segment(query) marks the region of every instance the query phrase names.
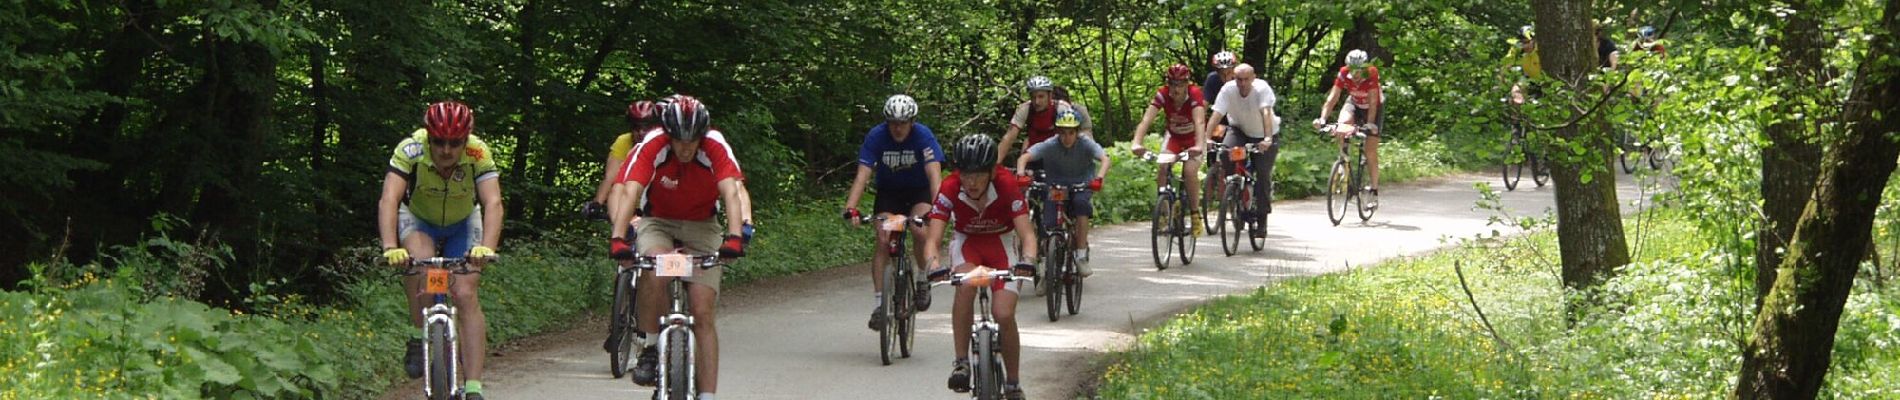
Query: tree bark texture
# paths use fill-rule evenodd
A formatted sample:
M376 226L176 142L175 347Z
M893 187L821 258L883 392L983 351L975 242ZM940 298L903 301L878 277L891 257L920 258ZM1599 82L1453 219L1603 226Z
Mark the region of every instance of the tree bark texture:
M1872 235L1872 223L1885 186L1900 157L1900 143L1895 136L1900 126L1900 80L1893 75L1900 70L1892 59L1900 56L1900 44L1895 41L1900 0L1888 0L1866 56L1858 68L1859 77L1844 109L1843 119L1849 123L1847 137L1826 150L1812 198L1802 213L1784 259L1777 270L1776 279L1755 320L1752 334L1745 345L1740 379L1731 399L1810 399L1816 397L1830 366L1835 337L1846 300Z
M1252 64L1257 71L1266 71L1266 55L1271 44L1273 24L1273 19L1264 12L1255 12L1250 15L1246 26L1246 30L1243 36L1243 47L1240 57L1240 62Z
M1586 150L1580 155L1558 155L1550 173L1555 185L1563 284L1570 289L1590 289L1612 276L1617 267L1628 263L1629 257L1616 196L1615 175L1610 169L1611 139L1600 116L1589 116L1581 123L1562 126L1553 133L1560 140L1572 143L1582 143ZM1593 2L1589 0L1554 0L1533 2L1538 34L1537 39L1545 70L1562 83L1560 89L1574 93L1596 93L1595 89L1587 86L1586 75L1594 71L1598 65L1590 18ZM1557 145L1544 152L1550 155L1562 147Z
M1760 189L1763 213L1756 237L1755 304L1758 308L1776 279L1776 269L1782 262L1782 251L1794 234L1796 224L1809 200L1820 168L1821 149L1810 127L1836 113L1819 107L1806 107L1801 99L1815 99L1820 104L1829 103L1814 94L1825 80L1822 52L1827 46L1818 18L1825 13L1813 3L1805 0L1793 0L1788 6L1798 11L1787 16L1781 36L1769 39L1778 47L1780 56L1777 68L1767 72L1784 100L1775 105L1771 114L1789 119L1772 122L1763 131L1769 145L1760 151L1762 163Z

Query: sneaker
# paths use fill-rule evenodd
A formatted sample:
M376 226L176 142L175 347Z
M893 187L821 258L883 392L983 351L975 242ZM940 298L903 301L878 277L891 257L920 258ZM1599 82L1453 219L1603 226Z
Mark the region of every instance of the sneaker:
M948 380L948 387L955 392L960 393L966 393L970 391L970 371L969 373L970 365L967 359L958 359L953 362L953 371Z
M405 370L409 378L420 378L423 374L423 344L421 339L412 338L407 341L406 346L406 352L404 360Z
M917 282L913 291L913 307L915 311L920 313L928 310L931 304L932 298L932 294L930 290L931 286L928 282Z
M1079 275L1085 278L1093 275L1089 260L1089 249L1083 249L1078 251L1077 263Z
M1007 383L1003 386L1004 398L1008 400L1024 400L1024 393L1019 384Z
M1377 189L1369 188L1368 187L1367 191L1370 196L1367 202L1367 209L1377 209L1379 205L1379 194Z
M638 363L632 374L632 381L638 385L643 386L656 386L658 378L657 366L659 353L656 346L647 346L641 352L638 358Z
M881 305L874 309L868 324L869 328L874 331L882 331L885 327L887 318L884 307Z
M1204 223L1201 218L1190 218L1192 227L1192 236L1200 236L1205 235Z

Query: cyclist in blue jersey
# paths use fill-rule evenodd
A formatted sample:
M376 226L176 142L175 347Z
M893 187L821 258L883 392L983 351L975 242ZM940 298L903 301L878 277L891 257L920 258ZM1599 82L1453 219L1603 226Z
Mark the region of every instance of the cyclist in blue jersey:
M877 194L873 210L878 221L890 215L924 216L931 211L931 201L942 181L941 167L943 152L933 132L928 126L914 120L919 106L911 96L899 94L886 99L884 110L885 122L871 128L860 149L857 173L845 203L844 218L854 225L859 224L860 212L857 207L869 179L875 174ZM880 278L886 265L890 262L888 253L878 246L874 246L871 276L874 286L874 307L869 324L870 329L881 330L885 324L882 307L884 288ZM919 311L928 310L931 298L928 283L918 285L913 301ZM916 249L912 251L913 265L923 266L923 241L915 241ZM878 244L889 240L887 231L878 230ZM921 270L916 276L923 276Z

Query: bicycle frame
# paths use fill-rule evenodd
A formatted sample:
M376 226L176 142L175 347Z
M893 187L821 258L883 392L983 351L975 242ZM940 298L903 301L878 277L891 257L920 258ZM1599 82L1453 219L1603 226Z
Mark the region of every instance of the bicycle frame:
M448 395L453 396L460 392L459 384L461 380L459 329L456 318L457 310L454 306L448 287L453 275L464 275L478 273L467 268L467 261L463 258L433 257L411 260L411 269L403 274L404 276L425 275L423 294L431 296L432 304L422 310L423 328L440 323L444 328L444 341L447 345L449 380ZM437 389L425 381L432 375L435 363L429 359L435 350L430 340L423 340L423 377L425 377L424 394L426 398L433 398Z
M972 305L976 308L971 328L969 352L972 356L970 361L973 367L978 363L986 365L1003 365L1000 344L1002 331L992 314L992 285L986 283L977 287L977 295ZM1032 285L1038 278L1015 276L1007 269L996 270L980 266L976 271L954 274L948 282L933 282L932 286L947 285L963 285L974 277L986 277L993 280L1014 281L1025 281ZM986 349L993 359L978 359L974 357L982 354ZM992 339L988 342L978 341L986 334ZM972 386L980 378L972 372ZM980 393L976 393L977 388L971 387L973 395L980 397Z

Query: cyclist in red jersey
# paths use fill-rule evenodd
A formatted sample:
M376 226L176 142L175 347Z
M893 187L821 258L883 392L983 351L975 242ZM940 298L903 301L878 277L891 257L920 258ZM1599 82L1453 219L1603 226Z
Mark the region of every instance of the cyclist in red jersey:
M1321 109L1321 117L1313 121L1315 129L1322 127L1343 91L1350 98L1340 109L1339 124L1364 125L1370 130L1364 142L1364 151L1369 179L1368 185L1365 189L1370 196L1367 208L1374 209L1378 208L1379 165L1378 150L1381 137L1380 127L1385 115L1383 94L1378 69L1368 63L1368 54L1356 49L1349 52L1346 58L1346 65L1340 68L1327 98ZM1344 134L1335 134L1335 147L1343 145Z
M1158 113L1165 114L1164 129L1167 133L1163 148L1163 154L1178 154L1197 155L1202 153L1210 137L1206 129L1207 106L1200 88L1191 84L1191 69L1185 65L1177 63L1169 67L1165 74L1165 85L1158 88L1133 134L1133 154L1139 157L1146 154L1147 150L1143 145L1148 128ZM1188 205L1197 209L1199 203L1200 176L1198 172L1201 163L1190 162L1183 165ZM1191 218L1195 236L1204 234L1204 226L1200 218ZM1160 168L1156 178L1158 183L1166 181L1169 168ZM1190 210L1189 214L1198 214L1198 210Z
M636 147L614 186L609 208L613 223L609 256L628 263L636 250L649 256L679 251L674 243L685 244L686 250L699 254L717 253L722 258L744 257L742 182L743 174L722 132L710 127L710 112L692 96L676 95L664 99L658 106L663 135L650 135ZM702 399L711 398L717 387L719 353L715 307L724 267L714 267L685 278L689 307L694 319L696 382ZM657 380L657 350L651 343L643 349L632 378L640 385L653 385ZM640 290L637 296L638 315L660 315L664 307L665 290ZM629 242L624 236L637 203L645 216L637 225L637 243ZM666 282L647 270L642 276L642 287L662 287ZM640 319L638 331L650 334L658 330L657 319ZM716 201L727 203L724 228L714 217Z
M999 179L996 143L986 136L974 134L957 141L952 155L957 173L946 178L937 192L924 238L926 266L937 267L944 230L951 224L955 224L949 250L952 268L936 268L929 274L932 280L946 280L952 271L966 272L981 266L994 269L1011 268L1016 275L1035 275L1033 255L1039 253L1032 224L1027 212L1027 203L1013 179ZM1008 399L1021 399L1020 345L1015 310L1021 291L1020 282L998 283L992 299L992 314L1000 328L1006 375L1004 389ZM955 361L948 385L953 391L968 391L970 381L969 346L976 287L958 286L952 309L952 321ZM1022 258L1010 253L1020 247ZM1012 237L1017 241L1015 247L1006 243ZM1011 260L1023 260L1012 266Z

